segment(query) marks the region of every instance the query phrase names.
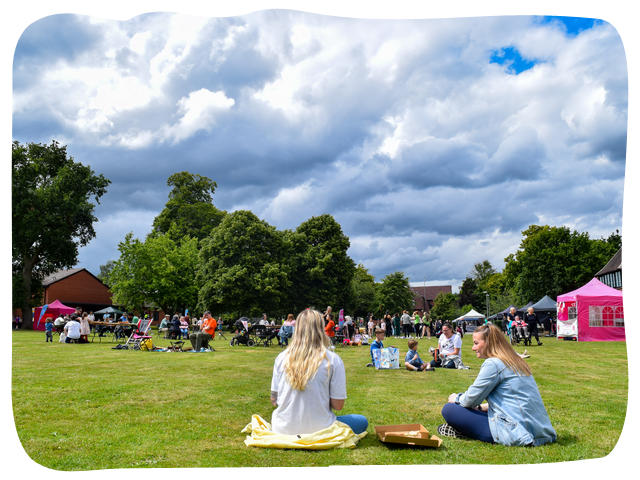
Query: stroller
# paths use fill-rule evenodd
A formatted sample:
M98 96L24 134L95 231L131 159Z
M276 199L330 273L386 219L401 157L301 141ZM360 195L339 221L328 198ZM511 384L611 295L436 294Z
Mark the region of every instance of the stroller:
M230 344L232 346L242 345L251 346L255 346L255 341L249 333L250 325L248 322L248 318L242 317L236 321L234 325L238 333L231 339Z

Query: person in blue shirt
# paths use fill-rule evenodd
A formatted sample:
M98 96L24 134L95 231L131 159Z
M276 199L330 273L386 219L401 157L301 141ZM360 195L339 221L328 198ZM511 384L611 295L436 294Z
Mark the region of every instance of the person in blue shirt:
M46 334L45 338L45 342L53 342L52 338L53 338L52 334L53 330L53 319L50 317L48 317L45 322L45 330Z
M416 371L421 371L425 370L426 366L426 362L421 359L417 351L418 341L414 339L410 339L408 342L408 347L409 349L405 357L405 366L407 370Z
M375 332L376 340L371 343L370 347L371 363L367 364L367 367L374 367L374 361L373 350L380 349L384 348L383 341L385 337L385 330L376 327Z
M556 441L557 437L528 364L516 353L500 330L491 323L478 327L473 334L473 350L478 358L485 359L475 380L465 393L452 393L441 411L446 423L438 427L438 432L444 436L457 437L462 436L487 442L513 446L536 446ZM486 399L488 403L481 403Z

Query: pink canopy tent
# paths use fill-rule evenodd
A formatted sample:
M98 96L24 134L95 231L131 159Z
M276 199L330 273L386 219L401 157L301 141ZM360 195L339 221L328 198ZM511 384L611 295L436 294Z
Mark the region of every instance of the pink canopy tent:
M33 326L34 330L44 330L46 318L55 318L60 315L75 313L76 309L73 307L66 306L56 299L53 303L34 308ZM44 309L44 312L41 316L41 313Z
M623 302L623 295L621 291L610 287L594 278L585 285L573 291L557 296L557 303L558 314L557 331L557 337L574 337L581 341L625 341L625 336Z

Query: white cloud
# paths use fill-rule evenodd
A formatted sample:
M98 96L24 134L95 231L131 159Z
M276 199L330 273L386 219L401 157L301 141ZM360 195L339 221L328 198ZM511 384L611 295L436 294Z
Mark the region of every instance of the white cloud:
M188 96L181 98L178 102L178 110L182 115L178 122L164 129L163 133L163 137L171 140L175 143L185 140L197 132L204 130L210 130L215 124L217 115L225 112L231 109L236 102L232 99L227 97L224 92L220 91L213 92L203 88L197 91L190 92Z
M277 224L287 228L294 228L304 221L312 216L321 214L323 211L323 192L313 187L308 182L294 187L281 189L269 203L263 211L261 217L273 224Z

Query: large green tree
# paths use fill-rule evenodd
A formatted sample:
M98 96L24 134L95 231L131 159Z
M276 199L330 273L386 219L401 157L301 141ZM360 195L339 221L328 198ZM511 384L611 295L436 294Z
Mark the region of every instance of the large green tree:
M486 291L487 287L487 283L491 276L497 273L495 269L487 259L483 261L475 264L470 275L475 282L478 288L479 292Z
M376 290L375 279L362 264L358 264L355 269L351 282L351 293L349 301L347 304L347 311L350 315L363 317L374 309L375 305L375 296Z
M470 304L477 310L479 305L481 305L481 298L484 300L484 295L481 297L476 280L468 276L463 282L460 289L458 297L458 305L461 307L465 305Z
M198 287L195 280L198 262L198 242L196 238L186 237L176 243L169 233L150 236L143 242L135 238L129 232L118 246L120 256L112 265L105 278L113 293L114 303L122 305L131 310L143 311L146 305L156 305L166 312L183 311L187 308L193 309L197 304Z
M413 307L414 297L412 290L410 288L409 280L403 272L394 272L384 277L381 283L376 285L376 314L383 315L387 312L391 314L401 312L405 309L410 309Z
M240 210L226 215L222 221L201 244L197 279L199 286L199 307L214 312L237 312L255 316L264 310L270 313L282 313L288 287L288 266L285 261L284 235L266 222L257 218L252 212Z
M291 276L291 287L289 296L293 309L297 311L310 306L318 308L325 308L328 304L337 307L346 305L349 298L351 281L355 268L353 260L348 256L347 251L350 245L349 239L342 231L340 224L330 215L326 214L311 218L299 225L294 232L285 232Z
M213 204L213 195L217 186L216 182L207 177L182 171L168 177L167 184L173 187L169 194L169 198L164 208L154 220L152 234L170 234L175 242L179 241L185 236L195 237L200 240L206 237L221 222L226 212L217 209Z
M440 292L434 300L434 304L430 311L430 317L433 319L437 319L445 321L449 321L453 320L459 316L460 310L456 294Z
M12 266L14 285L14 300L18 300L16 306L22 309L25 328L32 328L31 307L40 300L32 297L33 287L47 275L59 269L73 267L77 261L79 247L87 244L96 235L93 225L97 220L94 214L95 205L105 193L110 181L102 175L96 175L92 169L68 156L66 147L53 140L49 145L34 143L22 144L14 140L12 147Z
M504 273L507 286L515 292L520 302L537 301L546 294L553 298L562 293L577 288L592 279L597 271L602 268L621 245L621 238L617 231L607 238L593 239L585 232L572 231L566 227L558 227L531 225L523 232L523 238L517 252L506 257Z

